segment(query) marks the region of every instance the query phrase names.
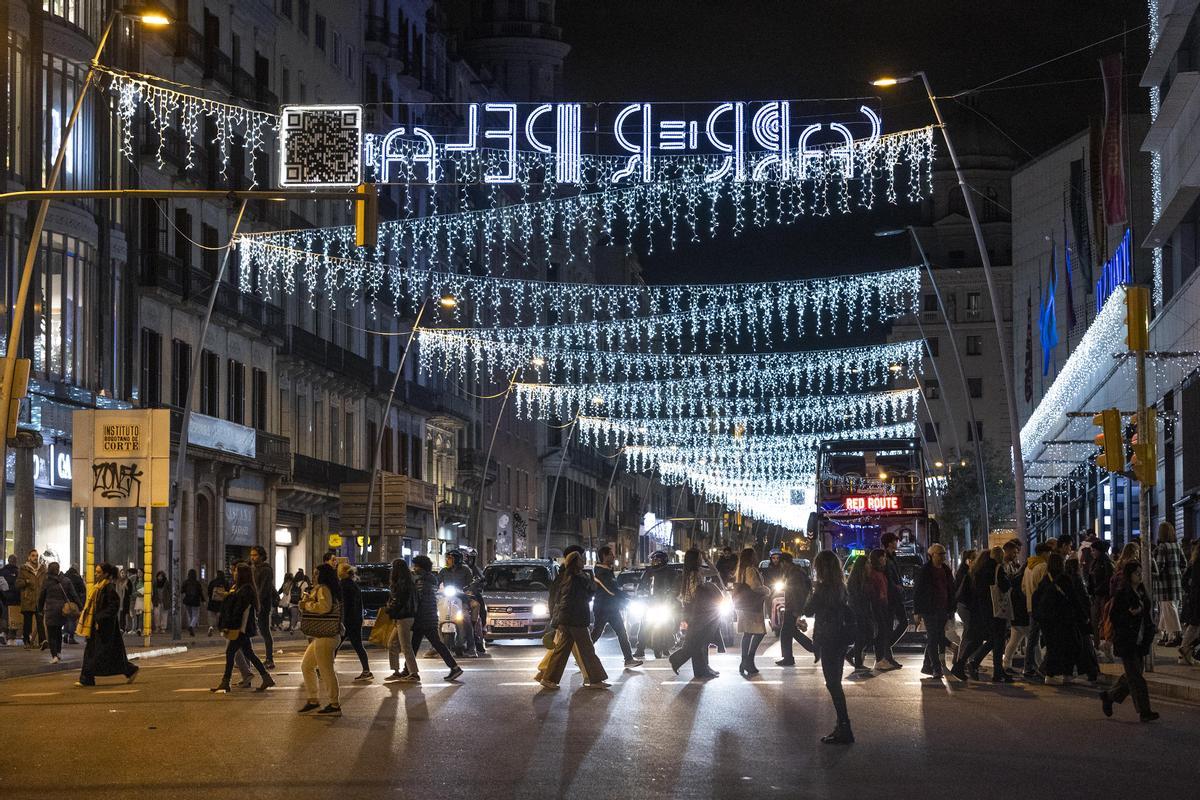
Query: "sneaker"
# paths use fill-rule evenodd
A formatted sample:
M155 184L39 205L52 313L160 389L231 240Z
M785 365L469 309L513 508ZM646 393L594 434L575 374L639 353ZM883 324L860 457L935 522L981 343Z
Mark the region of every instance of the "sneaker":
M228 683L223 683L215 687L210 689L210 693L229 693L230 687Z
M558 683L557 683L544 679L538 681L542 687L548 690L557 690L560 688Z
M135 680L141 668L135 667L133 672L126 676L126 684L132 684Z
M950 670L950 674L960 682L968 682L968 676L961 663L956 665Z
M788 667L796 665L794 659L780 659L775 662L776 666L783 667Z
M208 626L207 636L211 637L214 633L214 629L212 626Z
M900 669L904 666L893 658L885 660L890 665L892 669Z
M877 660L874 664L873 668L875 671L884 672L893 670L897 668L897 666L893 666L892 662L885 660Z
M88 687L94 687L95 685L94 681L85 682L81 681L77 681L73 684L77 687L85 688Z
M304 706L299 709L297 713L303 714L314 710L320 708L320 703L313 701L307 701Z
M402 680L406 676L396 670L382 680L386 683Z
M51 657L50 662L52 664L56 664L60 662L60 657L56 655Z
M611 688L611 684L603 680L601 681L597 681L586 683L584 684L584 688L591 689L606 689Z
M1061 686L1065 684L1065 680L1063 676L1047 676L1044 681L1044 685L1048 685Z
M1102 711L1106 717L1112 717L1113 713L1113 699L1108 691L1102 691L1100 694L1100 698L1102 705Z
M632 658L624 662L625 669L629 669L634 668L642 666L644 662L635 658Z
M248 689L252 687L252 680L250 677L246 677L234 685L238 688L243 689Z
M320 715L339 716L341 715L341 710L340 705L328 704L316 713Z
M463 669L457 665L452 668L446 678L446 682L453 682L463 675Z
M1180 647L1178 651L1180 655L1180 663L1191 666L1195 666L1199 665L1189 648Z
M404 683L417 684L421 683L421 677L417 674L406 674L398 679L398 682Z
M354 678L352 682L369 682L373 680L373 674L369 671L364 671Z
M264 692L276 685L275 681L269 675L262 679L262 684L256 688L255 692Z
M1156 712L1151 711L1145 714L1140 715L1140 719L1143 723L1150 722L1154 721L1160 718L1160 715Z

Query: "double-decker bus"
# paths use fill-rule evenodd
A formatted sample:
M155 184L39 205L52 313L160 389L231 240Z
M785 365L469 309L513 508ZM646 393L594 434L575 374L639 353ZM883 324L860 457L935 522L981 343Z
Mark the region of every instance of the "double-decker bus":
M843 561L880 546L880 537L888 531L900 539L899 555L923 558L928 541L928 516L925 475L920 442L914 438L826 440L818 448L816 492L817 538L821 547L834 550Z

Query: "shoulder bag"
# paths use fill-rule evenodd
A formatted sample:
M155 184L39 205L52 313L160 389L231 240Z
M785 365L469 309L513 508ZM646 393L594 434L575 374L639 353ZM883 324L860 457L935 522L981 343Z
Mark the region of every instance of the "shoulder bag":
M342 633L342 602L334 601L329 612L323 614L306 610L302 606L301 613L301 631L307 636L314 638L331 638L340 637Z
M996 579L990 587L993 617L1000 619L1012 620L1014 616L1011 597L1011 593L1007 591L1003 591L999 588L998 581L999 574L1002 567L997 566L996 573Z

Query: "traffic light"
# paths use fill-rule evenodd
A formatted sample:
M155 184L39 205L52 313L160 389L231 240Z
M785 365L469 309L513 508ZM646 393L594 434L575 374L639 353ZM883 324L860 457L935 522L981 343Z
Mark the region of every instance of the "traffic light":
M1129 351L1144 351L1148 349L1148 332L1150 301L1150 295L1148 287L1131 285L1126 287L1125 298L1126 308L1127 343Z
M1152 486L1156 485L1157 471L1156 432L1157 428L1156 411L1155 407L1149 407L1146 411L1147 428L1145 432L1140 431L1133 437L1132 444L1131 466L1136 479L1144 486Z
M378 199L378 191L375 184L362 183L357 186L357 194L364 198L355 203L355 240L358 247L373 247L377 245L379 220Z
M1123 470L1125 465L1124 450L1120 412L1116 409L1106 409L1093 416L1093 423L1101 428L1101 432L1095 436L1094 441L1100 451L1096 457L1096 466L1111 472L1119 472Z

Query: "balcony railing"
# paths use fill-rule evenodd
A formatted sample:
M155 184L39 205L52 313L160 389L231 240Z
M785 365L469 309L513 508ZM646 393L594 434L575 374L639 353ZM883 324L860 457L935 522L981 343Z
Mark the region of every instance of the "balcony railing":
M186 271L181 260L168 254L155 251L151 251L142 253L142 261L141 282L143 286L160 288L182 297L187 293L187 282Z
M357 381L369 387L375 386L375 371L366 359L327 341L295 325L290 325L288 329L288 335L284 349L285 353L314 363L334 373Z
M234 88L232 59L224 53L214 48L207 51L204 66L204 78L213 80L231 90Z
M292 457L292 483L303 483L325 487L335 491L342 483L366 483L369 479L368 472L332 462L296 453Z

